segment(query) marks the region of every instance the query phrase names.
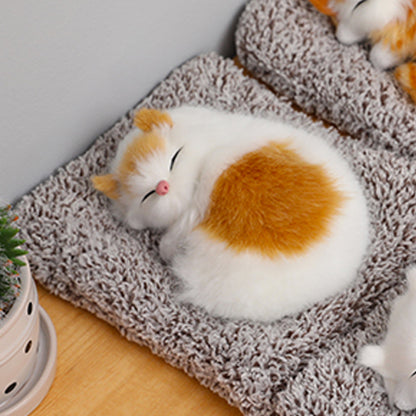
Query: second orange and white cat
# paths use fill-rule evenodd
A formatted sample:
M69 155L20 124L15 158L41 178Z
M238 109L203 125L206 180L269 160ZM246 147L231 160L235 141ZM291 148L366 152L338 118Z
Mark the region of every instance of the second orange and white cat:
M210 109L184 106L164 112L142 108L135 117L135 126L120 144L109 174L93 177L93 186L113 200L118 216L134 229L157 228L165 230L160 245L161 255L184 284L180 299L201 306L215 315L233 318L248 318L266 321L297 312L345 288L355 277L368 243L368 220L366 202L358 181L345 160L322 138L280 121L239 114L225 113Z
M396 67L395 76L405 91L409 93L412 98L416 103L416 63L406 61L416 59L416 0L309 0L320 12L333 17L337 26L336 35L340 42L347 44L351 44L365 40L370 39L373 45L370 54L370 60L376 68L385 69Z

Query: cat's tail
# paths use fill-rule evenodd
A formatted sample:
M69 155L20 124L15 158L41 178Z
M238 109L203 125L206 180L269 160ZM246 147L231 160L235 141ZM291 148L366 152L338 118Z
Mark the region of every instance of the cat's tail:
M410 96L416 104L416 62L410 62L401 65L396 68L395 72L395 76L398 81L402 87Z

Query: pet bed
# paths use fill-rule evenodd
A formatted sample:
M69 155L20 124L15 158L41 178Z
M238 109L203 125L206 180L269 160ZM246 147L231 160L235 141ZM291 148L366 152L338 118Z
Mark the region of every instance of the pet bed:
M172 365L180 368L248 415L308 415L315 414L394 415L400 413L390 408L379 377L372 371L356 364L357 351L363 344L380 340L383 336L391 302L405 288L403 268L416 260L416 207L415 188L416 168L408 159L384 150L367 148L363 142L342 136L333 128L328 129L304 114L294 111L289 100L274 94L266 87L245 75L231 60L209 54L195 58L173 72L145 99L97 140L88 151L62 168L19 201L16 208L35 278L50 291L112 324L127 338L147 347ZM335 145L351 164L363 185L368 201L372 225L371 244L353 286L338 295L317 304L305 312L266 324L243 320L235 321L216 318L193 306L179 304L173 295L177 281L160 259L158 252L159 233L148 230L140 232L130 230L112 217L107 199L94 190L89 179L91 175L105 172L119 141L131 126L134 110L141 107L170 108L184 103L208 106L232 112L247 112L268 117L279 117L319 134Z
M376 70L368 59L369 45L360 45L344 46L336 39L334 26L329 18L321 14L306 0L253 0L247 6L240 19L236 35L237 53L241 64L276 91L283 93L294 100L301 108L336 125L342 130L372 146L380 146L397 151L404 155L414 156L416 152L416 136L413 129L416 124L416 106L398 84L391 72Z

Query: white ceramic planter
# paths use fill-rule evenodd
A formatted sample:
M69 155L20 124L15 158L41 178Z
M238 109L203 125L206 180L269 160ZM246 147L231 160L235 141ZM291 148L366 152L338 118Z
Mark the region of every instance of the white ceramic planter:
M45 311L39 305L36 287L31 275L29 265L20 269L21 287L21 292L5 319L0 322L0 416L24 416L29 414L41 401L46 394L54 378L56 365L56 336L53 325Z

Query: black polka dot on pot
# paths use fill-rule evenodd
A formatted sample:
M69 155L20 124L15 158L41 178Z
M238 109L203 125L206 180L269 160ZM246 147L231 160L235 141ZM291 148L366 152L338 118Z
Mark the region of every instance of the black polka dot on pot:
M4 393L6 394L10 394L16 387L17 386L17 382L14 382L11 384L6 388Z
M30 352L32 345L32 340L29 340L25 347L25 350L24 350L26 354Z
M27 307L27 314L30 316L32 314L33 310L33 306L32 302L29 302L28 306Z

